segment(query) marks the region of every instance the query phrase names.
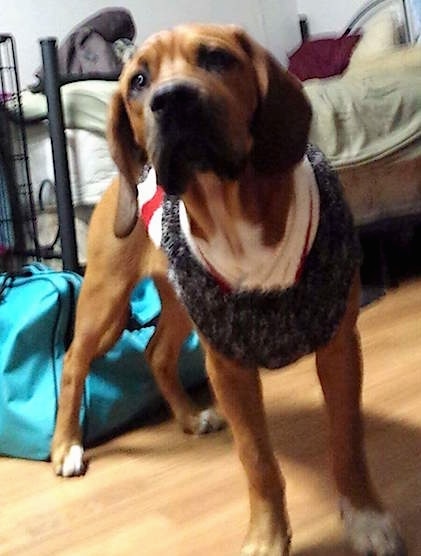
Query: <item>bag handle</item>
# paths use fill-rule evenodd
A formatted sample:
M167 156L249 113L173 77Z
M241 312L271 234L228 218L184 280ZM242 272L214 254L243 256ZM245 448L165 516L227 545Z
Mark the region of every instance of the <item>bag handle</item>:
M0 302L3 302L4 300L6 290L12 287L13 283L16 278L23 278L31 276L38 273L45 272L46 267L41 263L36 262L29 265L23 266L21 270L15 271L11 271L4 274L0 276L2 279L0 282Z
M4 300L4 293L7 288L11 286L15 277L15 273L14 272L10 272L5 274L0 284L0 302L1 304Z

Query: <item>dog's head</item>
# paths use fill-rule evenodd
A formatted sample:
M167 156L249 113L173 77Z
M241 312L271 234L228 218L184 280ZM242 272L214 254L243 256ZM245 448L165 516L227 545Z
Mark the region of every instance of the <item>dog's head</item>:
M305 152L311 116L311 110L300 83L280 66L272 56L237 27L213 25L187 25L157 34L148 39L126 66L121 76L119 89L112 100L108 134L112 155L120 171L120 186L119 201L115 224L115 235L126 236L133 228L137 220L136 188L143 165L148 162L154 166L159 183L168 194L183 194L195 172L212 172L222 179L237 180L249 162L259 174L272 174L289 169L302 159Z

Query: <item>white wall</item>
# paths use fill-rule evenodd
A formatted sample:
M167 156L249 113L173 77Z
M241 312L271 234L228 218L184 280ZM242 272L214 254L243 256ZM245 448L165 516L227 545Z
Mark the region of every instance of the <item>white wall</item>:
M41 61L38 39L47 36L55 36L61 39L66 36L72 27L97 10L106 7L120 5L129 9L132 13L137 26L137 42L140 42L151 33L178 23L189 21L203 21L241 24L258 40L273 51L277 57L284 61L286 52L292 49L299 41L299 36L296 0L133 0L72 0L65 2L54 0L19 0L15 2L1 0L0 32L13 34L17 43L21 80L24 86L32 81L34 71Z
M311 34L335 33L339 33L345 29L347 25L363 4L367 3L367 0L298 0L297 1L298 14L305 14L308 18Z

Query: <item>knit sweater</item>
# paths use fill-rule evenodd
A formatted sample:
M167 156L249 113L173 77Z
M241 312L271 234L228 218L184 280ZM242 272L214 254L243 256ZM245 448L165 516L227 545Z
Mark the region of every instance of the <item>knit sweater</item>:
M192 252L181 229L179 214L179 198L167 195L163 207L162 230L162 246L169 259L169 277L196 326L216 350L248 367L280 368L326 344L332 337L345 312L350 285L359 262L359 249L350 211L344 199L341 186L336 175L318 149L310 145L307 150L307 156L312 166L319 190L320 206L319 225L312 247L306 258L298 282L284 289L229 291L221 287L220 282L203 266Z

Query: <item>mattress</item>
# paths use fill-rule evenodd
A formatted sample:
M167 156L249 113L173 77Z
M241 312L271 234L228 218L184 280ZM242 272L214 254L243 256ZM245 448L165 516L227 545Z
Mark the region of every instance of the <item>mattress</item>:
M73 200L75 207L82 205L95 205L110 182L111 178L116 174L116 168L109 154L107 142L104 135L83 129L67 129L66 134L68 151L69 167ZM47 122L41 122L37 124L27 126L28 151L32 184L36 201L41 196L43 204L47 206L55 204L54 190L47 182L54 183L54 176L51 145Z
M401 159L390 158L365 165L340 170L339 175L348 201L354 216L355 223L359 226L363 226L404 217L421 215L421 155L412 159L406 159L403 151Z

